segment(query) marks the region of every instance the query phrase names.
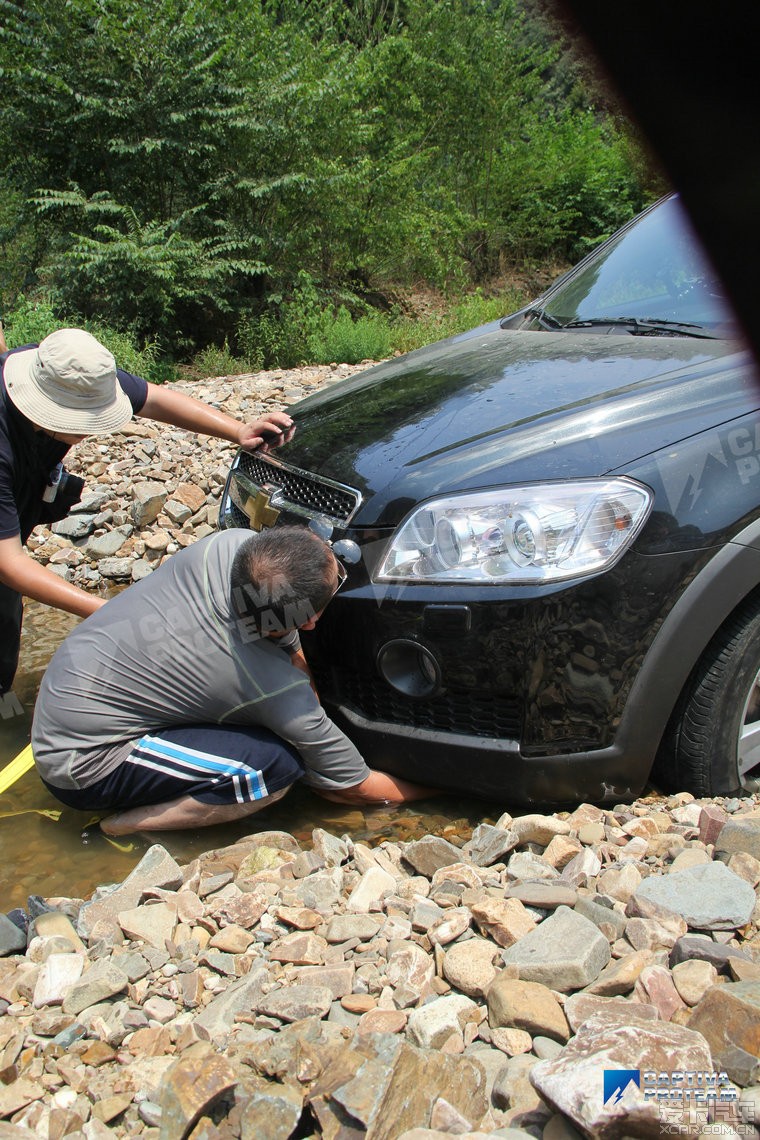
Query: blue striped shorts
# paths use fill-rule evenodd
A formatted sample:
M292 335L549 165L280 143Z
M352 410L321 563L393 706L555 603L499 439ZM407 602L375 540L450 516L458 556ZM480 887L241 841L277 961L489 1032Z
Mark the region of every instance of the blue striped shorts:
M63 803L78 810L99 810L165 803L186 795L208 804L241 804L265 799L275 792L287 787L304 774L303 762L294 748L265 728L250 726L196 725L163 729L124 744L116 767L104 777L89 786L74 789L46 786Z

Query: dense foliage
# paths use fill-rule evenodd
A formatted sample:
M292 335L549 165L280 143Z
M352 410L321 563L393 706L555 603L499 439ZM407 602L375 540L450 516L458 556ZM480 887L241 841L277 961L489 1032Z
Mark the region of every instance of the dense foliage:
M0 0L0 75L6 95L0 106L0 138L4 160L0 181L0 288L6 311L22 296L42 295L59 315L107 324L180 359L207 345L225 346L262 362L283 358L283 345L310 316L332 312L344 323L387 301L394 288L417 280L461 291L539 258L574 259L640 207L654 188L629 131L610 107L594 108L554 31L517 0L69 0Z

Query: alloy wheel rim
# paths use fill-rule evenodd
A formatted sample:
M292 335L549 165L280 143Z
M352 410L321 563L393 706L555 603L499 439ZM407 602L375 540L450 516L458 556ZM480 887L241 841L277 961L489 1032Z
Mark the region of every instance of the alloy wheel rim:
M737 766L739 781L742 787L748 790L760 790L760 670L758 670L751 684L743 709L737 751Z

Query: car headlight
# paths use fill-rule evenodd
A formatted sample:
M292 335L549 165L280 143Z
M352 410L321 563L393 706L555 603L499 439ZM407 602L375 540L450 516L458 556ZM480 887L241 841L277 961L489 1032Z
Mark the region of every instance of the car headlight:
M377 572L376 580L482 584L555 582L595 574L612 566L632 543L649 514L653 493L646 487L625 477L511 486L496 490L455 495L425 503L416 508L397 530Z

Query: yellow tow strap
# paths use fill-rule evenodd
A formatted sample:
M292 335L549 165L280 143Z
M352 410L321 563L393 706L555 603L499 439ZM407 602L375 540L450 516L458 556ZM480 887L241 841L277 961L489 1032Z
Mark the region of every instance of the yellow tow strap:
M4 768L0 772L0 794L6 791L22 776L34 766L34 761L31 744L29 744Z

